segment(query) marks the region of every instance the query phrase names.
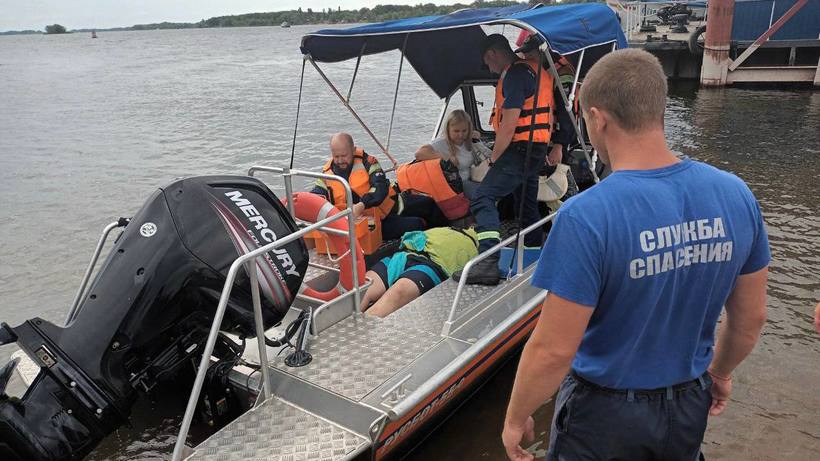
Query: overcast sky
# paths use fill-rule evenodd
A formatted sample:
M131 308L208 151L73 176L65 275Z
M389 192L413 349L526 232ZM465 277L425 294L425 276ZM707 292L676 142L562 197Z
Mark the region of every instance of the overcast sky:
M378 4L416 4L421 3L452 4L459 1L437 0L285 0L268 1L260 0L0 0L0 31L33 29L42 30L48 24L58 23L70 29L123 27L138 24L164 22L194 22L216 16L287 10L311 7L314 11L326 8L358 9L362 7L372 7ZM471 0L463 0L459 3L469 3Z

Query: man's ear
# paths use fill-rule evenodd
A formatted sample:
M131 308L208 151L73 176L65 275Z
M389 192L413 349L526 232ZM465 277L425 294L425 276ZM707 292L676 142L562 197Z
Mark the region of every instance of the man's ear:
M605 113L596 107L591 107L588 112L589 117L594 124L595 129L600 132L604 130L607 124L608 118Z

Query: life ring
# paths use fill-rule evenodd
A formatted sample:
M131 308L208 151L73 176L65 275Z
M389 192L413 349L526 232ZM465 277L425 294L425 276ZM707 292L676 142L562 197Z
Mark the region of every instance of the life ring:
M339 262L340 271L339 276L339 281L336 286L326 291L319 291L304 284L302 292L307 296L327 301L337 297L353 288L353 259L349 251L343 250L349 247L349 237L328 233L327 236L339 253L344 253ZM339 213L339 210L322 196L307 192L298 192L293 194L294 201L293 208L296 218L310 222L317 222ZM364 257L361 245L356 245L356 265L359 276L359 284L362 285L364 281L365 267ZM327 227L344 231L348 231L348 224L347 219L339 219L328 224ZM285 204L287 200L281 199Z
M706 29L706 25L701 25L692 32L689 37L687 41L687 47L691 54L698 56L702 55L704 50L704 46L699 40L701 35L705 33Z

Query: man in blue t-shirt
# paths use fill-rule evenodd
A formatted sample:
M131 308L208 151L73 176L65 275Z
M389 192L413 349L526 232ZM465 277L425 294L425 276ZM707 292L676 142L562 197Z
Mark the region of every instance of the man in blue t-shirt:
M522 354L501 438L511 459L533 459L519 446L524 435L532 436L532 413L559 387L547 459L698 460L708 415L718 415L726 408L732 385L731 372L753 350L766 319L765 296L770 254L765 226L756 199L740 178L702 163L675 156L666 145L663 128L667 86L665 75L657 59L643 50L629 49L610 53L594 65L587 75L580 99L591 142L613 173L598 185L567 201L558 213L531 283L549 291L537 325ZM716 342L716 323L725 305L726 317Z

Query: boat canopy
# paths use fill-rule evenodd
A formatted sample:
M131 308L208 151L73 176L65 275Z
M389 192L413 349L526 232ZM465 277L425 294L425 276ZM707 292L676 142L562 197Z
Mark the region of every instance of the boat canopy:
M484 67L478 46L486 36L481 25L510 24L540 34L552 51L562 55L567 55L594 46L616 42L618 48L625 48L627 44L616 14L605 4L586 3L534 8L522 5L497 8L465 9L447 15L410 18L341 29L325 29L303 36L301 52L317 62L337 62L372 54L404 49L406 58L420 76L440 98L448 97L464 81L489 79L494 78Z

